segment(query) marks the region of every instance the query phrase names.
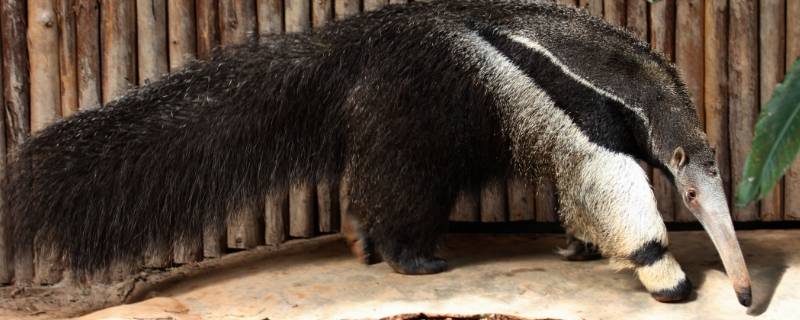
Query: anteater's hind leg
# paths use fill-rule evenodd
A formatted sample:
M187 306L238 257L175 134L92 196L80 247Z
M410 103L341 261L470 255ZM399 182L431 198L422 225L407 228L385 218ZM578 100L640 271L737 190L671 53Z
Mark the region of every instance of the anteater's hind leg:
M556 251L566 260L571 261L585 261L596 260L602 258L599 249L597 245L587 240L582 236L571 233L567 233L566 244L566 248L560 248Z
M365 174L362 179L354 178L352 185L351 205L359 208L353 211L355 218L350 220L362 222L361 234L352 238L363 242L356 250L368 250L367 256L372 256L376 251L397 273L408 274L425 274L436 273L446 270L447 264L445 260L435 255L439 238L445 232L448 215L445 203L453 202L444 193L449 192L447 187L435 188L441 184L438 178L430 177L426 180L405 179L401 176L394 176L383 174Z
M565 209L563 219L567 227L579 231L591 241L597 244L604 255L609 256L618 266L634 268L641 282L656 300L664 302L679 301L688 298L692 288L690 283L680 266L667 249L668 243L666 228L657 210L655 199L644 172L632 158L608 152L599 152L586 158L579 167L559 180L560 202Z

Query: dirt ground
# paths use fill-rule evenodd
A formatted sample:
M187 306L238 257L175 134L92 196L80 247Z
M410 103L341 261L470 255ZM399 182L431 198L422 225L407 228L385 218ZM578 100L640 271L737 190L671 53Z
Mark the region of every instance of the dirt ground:
M671 249L698 290L691 301L677 304L665 304L654 301L629 271L616 271L605 260L586 262L568 262L560 260L553 250L564 242L562 235L492 235L450 234L442 247L442 255L450 260L451 270L442 274L423 276L406 276L393 273L385 263L369 266L360 265L352 258L343 242L336 237L327 237L310 243L292 246L287 254L257 253L209 266L184 268L177 277L175 271L168 277L142 276L151 283L106 288L105 299L113 300L115 294L140 297L141 302L104 309L87 315L79 319L373 319L404 315L392 319L444 319L462 314L467 319L507 319L503 315L531 319L753 319L794 319L800 309L800 230L763 230L738 232L753 280L754 305L748 310L738 304L711 243L703 232L671 232ZM12 306L23 311L0 310L0 317L40 319L57 317L59 313L20 308L26 302L25 293L9 299L8 292L0 292L0 307ZM82 303L81 295L73 295L74 303ZM42 298L41 294L28 293L28 297ZM86 293L88 297L98 298L95 293Z

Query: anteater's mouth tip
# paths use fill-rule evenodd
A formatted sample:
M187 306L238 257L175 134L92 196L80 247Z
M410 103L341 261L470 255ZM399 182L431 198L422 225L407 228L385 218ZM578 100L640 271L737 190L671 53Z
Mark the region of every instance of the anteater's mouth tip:
M752 302L752 296L750 287L748 287L740 290L736 290L737 298L740 304L746 307L747 307L751 306Z

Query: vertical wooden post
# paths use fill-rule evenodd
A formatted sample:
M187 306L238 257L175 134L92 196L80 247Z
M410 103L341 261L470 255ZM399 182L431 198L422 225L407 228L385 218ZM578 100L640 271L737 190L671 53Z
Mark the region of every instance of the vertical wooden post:
M220 36L222 45L226 46L244 43L255 34L257 26L255 2L248 0L243 1L223 0L219 2ZM256 202L243 204L230 204L240 211L228 213L230 218L227 225L228 248L245 249L257 246L263 239L261 227L263 207L263 199Z
M136 22L137 56L139 71L139 85L142 86L159 79L163 75L169 72L167 57L167 5L166 0L136 0ZM144 259L144 266L150 268L161 268L169 266L172 260L170 248L150 248Z
M196 24L197 31L196 44L197 57L200 59L206 59L210 58L212 50L219 45L219 33L218 4L217 0L198 0L195 2ZM224 225L205 225L203 233L203 257L212 258L221 257L224 253L227 242L227 233Z
M166 0L136 0L137 34L138 82L141 87L142 86L158 79L169 71L168 65L167 44L167 27Z
M4 285L10 283L12 279L13 273L11 257L10 253L13 245L11 241L9 231L9 222L5 205L6 195L0 192L0 285ZM6 132L4 112L0 112L0 179L4 179L6 175L7 154L6 141ZM0 111L3 111L5 103L3 95L3 79L0 75ZM2 61L2 41L0 41L0 61Z
M389 0L363 0L364 11L373 11L378 10L385 6L389 4Z
M284 17L283 0L257 0L257 6L258 26L259 34L263 35L268 34L278 34L284 32ZM321 0L314 0L315 4Z
M647 23L648 19L647 2L630 0L626 2L626 25L627 29L634 33L641 41L648 41L648 25Z
M196 46L198 59L208 59L213 49L219 45L219 37L217 5L217 1L213 0L197 0L195 4L197 35Z
M729 198L731 194L730 177L730 159L728 123L729 119L728 100L728 76L727 72L728 54L727 40L728 30L727 20L728 6L727 0L706 0L704 10L705 14L704 23L704 82L704 105L706 112L705 126L710 145L716 150L716 160L725 191Z
M59 46L58 25L55 0L43 0L28 2L28 46L30 70L30 85L31 95L30 102L31 124L31 131L35 132L45 128L49 124L61 118L60 86L59 71Z
M507 221L507 203L506 182L504 178L492 178L487 181L481 190L481 196L480 200L481 206L481 222L503 222Z
M731 158L732 185L736 186L740 183L745 160L750 151L753 138L759 100L758 95L758 25L757 2L749 0L730 0L730 10L728 48L729 63L728 67L729 85L729 119ZM751 204L743 208L734 208L734 217L736 221L752 221L758 219L758 208L756 204Z
M535 191L532 185L527 181L519 177L513 177L508 180L508 211L509 221L532 221L536 219L535 210Z
M167 4L167 8L169 31L168 35L169 39L169 65L170 71L175 71L180 69L187 63L196 59L196 39L195 16L195 7L193 1L175 0L169 0Z
M99 107L101 102L100 69L100 64L99 5L98 0L77 0L76 17L77 82L78 90L78 106L80 110L84 110Z
M683 0L677 2L675 32L676 39L675 44L675 61L685 81L700 122L702 128L705 124L704 91L704 58L704 37L704 5L702 0ZM686 222L696 220L684 204L682 196L676 194L674 198L675 204L675 221Z
M792 66L800 57L800 23L796 23L800 20L800 1L791 1L787 1L786 24L786 70L789 71ZM784 218L787 220L796 220L800 219L800 159L796 159L792 166L789 169L785 178L784 202Z
M292 33L304 32L310 30L311 26L311 9L309 0L297 0L293 1L285 1L285 32Z
M556 0L556 2L562 5L569 6L574 6L572 7L578 6L578 0Z
M125 94L128 90L136 85L137 81L136 46L136 3L132 1L126 1L102 0L100 10L101 59L102 93L102 103L106 104ZM108 283L122 279L131 271L129 265L116 260L108 269L98 272L92 276L92 281L103 283Z
M256 12L255 3L251 0L220 0L219 5L220 29L221 42L224 46L243 43L256 33Z
M0 28L2 32L2 76L6 141L6 147L11 156L25 142L29 135L30 129L29 88L29 71L26 30L26 1L6 0L0 3ZM29 285L33 280L33 251L13 252L14 276L17 285Z
M318 231L324 233L335 232L339 230L340 217L337 185L334 181L325 180L318 182L317 189L317 193ZM312 8L311 23L313 28L319 28L333 20L333 4L332 0L312 0Z
M450 221L475 222L480 221L480 193L476 190L462 190L458 195L450 214Z
M293 237L312 237L316 229L316 222L314 216L316 199L314 187L306 182L296 182L290 187L289 198L289 208L290 212L289 227L289 234Z
M786 24L785 15L786 4L785 0L760 0L759 15L759 40L760 56L759 60L760 82L760 100L761 110L766 109L766 104L771 97L775 87L782 81L785 71L785 28ZM779 180L775 188L762 199L761 204L760 217L762 221L776 221L782 219L783 180ZM799 21L794 21L796 25Z
M101 15L102 63L102 100L103 104L107 103L122 95L136 83L135 38L135 13L135 2L131 1L119 2L111 0L102 0Z
M553 182L545 179L539 179L539 181L536 185L535 208L536 221L543 222L558 222L558 211L557 213L558 206Z
M289 208L290 212L289 227L289 234L294 237L309 237L313 236L316 229L314 220L316 197L314 187L305 181L292 181L289 194ZM311 26L311 9L309 0L298 0L285 2L285 20L284 25L287 33L294 32L304 32L310 30Z
M30 101L31 129L32 133L39 131L61 118L58 22L56 12L57 5L56 0L28 1L28 45L30 72L30 83L31 96ZM35 283L42 285L47 285L56 283L62 279L63 265L61 259L51 250L35 250Z
M601 18L603 17L603 0L578 0L579 7L584 9L593 16Z
M605 20L611 24L618 26L625 27L626 25L626 0L604 0L603 3L603 16Z
M312 25L315 29L323 26L329 22L333 20L333 0L312 0Z
M287 199L289 194L284 190L271 190L269 194L266 196L265 207L265 243L268 245L278 245L288 239L289 219L289 205Z
M662 52L669 60L673 60L674 54L674 48L675 4L675 0L664 0L650 4L650 40L651 46L654 50ZM668 222L673 221L675 216L675 200L680 198L675 196L674 187L667 177L666 174L657 169L653 173L652 182L659 210L664 220Z
M167 23L168 29L169 71L175 71L180 70L188 63L196 59L196 46L197 36L195 20L196 15L195 10L195 2L183 0L169 0L166 4ZM202 242L191 239L177 239L173 245L173 253L172 258L176 264L184 264L200 260L203 255L203 249ZM210 241L217 241L221 240L221 232L216 238L210 239ZM158 4L163 11L164 2Z
M78 102L77 61L75 13L75 0L58 0L57 16L58 20L59 38L59 55L60 81L61 95L60 99L61 105L61 113L63 117L67 117L78 111Z
M340 20L358 14L360 11L360 0L334 0L334 8L335 18Z

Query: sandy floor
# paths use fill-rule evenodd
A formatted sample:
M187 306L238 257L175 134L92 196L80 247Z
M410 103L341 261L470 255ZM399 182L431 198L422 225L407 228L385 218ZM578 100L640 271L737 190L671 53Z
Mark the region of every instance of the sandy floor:
M125 319L156 318L191 319L360 319L418 312L467 314L484 313L501 313L532 318L597 319L750 319L797 319L800 312L800 230L790 231L763 230L738 233L753 277L754 305L749 311L739 305L709 240L702 232L677 232L671 234L672 250L697 288L695 300L679 304L665 304L654 301L629 271L617 272L605 260L589 262L565 262L552 252L555 247L562 244L563 237L556 235L450 235L443 248L443 255L450 260L452 270L442 274L426 276L405 276L393 273L386 264L364 267L351 258L343 243L335 241L311 251L271 258L185 280L154 293L157 297L136 304L107 309L88 315L86 319L113 317Z

